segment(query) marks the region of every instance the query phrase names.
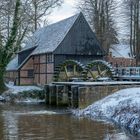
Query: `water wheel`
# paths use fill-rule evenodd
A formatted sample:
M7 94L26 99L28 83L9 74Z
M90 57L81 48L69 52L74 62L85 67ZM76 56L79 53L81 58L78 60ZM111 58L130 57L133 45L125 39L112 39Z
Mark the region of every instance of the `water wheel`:
M88 64L87 65L84 71L83 72L84 77L86 77L87 81L89 78L92 82L92 80L94 81L100 78L112 78L114 73L114 69L112 67L108 62L100 60L95 60L93 61Z
M66 61L55 68L54 77L54 81L69 81L74 78L78 78L76 79L80 78L78 79L82 78L82 76L85 66L79 62L74 60L66 60Z

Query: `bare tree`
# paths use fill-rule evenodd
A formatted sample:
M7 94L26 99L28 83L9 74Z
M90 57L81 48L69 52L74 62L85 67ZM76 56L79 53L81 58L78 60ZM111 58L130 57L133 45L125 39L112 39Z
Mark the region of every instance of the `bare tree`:
M44 20L46 20L45 17L46 16L52 12L53 11L51 10L57 6L61 6L61 5L63 1L64 0L26 0L24 6L25 4L25 9L26 9L25 11L28 16L28 18L33 25L34 25L34 29L33 29L34 31L37 30L37 29Z
M19 14L20 14L19 21L19 29L18 27L16 46L18 45L20 50L22 42L24 42L33 32L39 28L42 23L47 19L47 15L51 13L53 8L57 7L55 6L59 6L62 4L63 0L22 0L21 3ZM0 26L2 36L5 36L5 41L6 41L10 34L10 30L12 27L13 18L14 10L15 0L4 0L6 1L0 0Z
M20 4L20 0L16 0L15 3L14 13L13 17L12 26L9 32L9 35L6 39L3 35L2 37L2 30L0 30L0 91L3 91L5 89L4 78L5 69L13 54L13 53L17 51L18 47L16 46L15 45L17 35L19 24L19 18Z
M127 20L126 20L129 26L128 26L130 30L129 34L130 38L129 37L130 43L131 56L136 58L137 66L140 60L140 34L139 35L140 29L140 21L139 16L140 18L140 11L139 13L140 7L140 0L124 0L125 12L125 14L127 18Z
M4 36L4 40L3 40L6 44L6 42L8 39L10 35L10 32L13 25L13 19L15 7L15 0L4 0L6 1L1 0L2 2L0 4L1 9L0 10L0 27L1 35ZM19 13L20 15L18 19L19 20L18 23L19 23L18 26L17 37L16 35L17 45L15 42L15 46L16 46L21 44L21 40L22 41L26 31L27 31L27 27L29 25L24 23L26 22L22 22L26 20L26 19L23 13L24 13L22 8L22 4L20 1L20 9Z
M6 67L9 62L14 54L18 51L20 50L21 44L25 37L29 35L30 33L34 31L40 26L37 25L41 24L43 16L45 16L51 12L51 9L55 7L60 5L62 2L62 0L21 0L23 1L17 0L0 0L0 90L4 90L5 89L4 80L4 75ZM34 26L34 29L31 28Z
M115 13L116 5L115 0L81 0L79 3L80 6L77 7L80 7L89 21L90 24L92 28L95 32L99 41L106 51L108 54L110 48L112 44L117 43L118 43L117 33L116 28L115 21L113 17Z
M12 17L14 17L10 15L13 15L14 9L14 1L10 0L6 0L4 1L0 0L0 21L1 31L6 34L3 34L8 37L9 37L10 33L10 29L12 27L10 25L12 21Z

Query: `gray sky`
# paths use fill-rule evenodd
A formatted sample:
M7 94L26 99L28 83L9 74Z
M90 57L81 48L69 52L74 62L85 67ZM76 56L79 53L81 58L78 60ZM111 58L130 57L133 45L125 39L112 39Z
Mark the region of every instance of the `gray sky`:
M75 9L76 3L80 0L64 0L64 2L62 6L58 8L55 8L52 13L53 14L49 15L49 23L54 23L61 20L69 17L77 13L76 7ZM128 32L126 32L126 28L125 21L123 17L122 18L120 13L122 12L120 8L121 8L121 7L120 3L118 7L119 10L116 11L116 21L118 29L119 37L123 38L124 36L126 39ZM119 3L122 1L120 0L115 0Z
M76 2L76 0L64 0L64 4L59 8L55 8L53 12L49 17L49 22L51 23L55 23L53 22L59 21L66 18L71 16L75 14L76 12L75 6Z

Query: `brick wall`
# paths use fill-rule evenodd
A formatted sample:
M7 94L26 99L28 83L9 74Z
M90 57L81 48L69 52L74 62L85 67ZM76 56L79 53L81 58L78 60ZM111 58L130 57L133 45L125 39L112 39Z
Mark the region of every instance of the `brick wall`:
M47 64L47 73L54 73L54 64L50 63L51 64Z
M32 57L22 66L21 70L24 70L33 69L33 57Z
M20 85L33 85L33 78L20 78Z
M52 82L53 78L54 69L54 65L53 62L49 63L47 59L47 55L49 54L41 54L43 55L38 55L34 56L34 68L35 72L34 79L34 84L41 85L42 85Z
M7 73L6 71L5 78L6 83L7 82L12 81L10 82L14 82L14 84L18 84L18 72L16 71L8 71Z
M53 78L54 69L54 65L53 62L49 63L47 61L47 54L42 54L44 55L39 55L33 56L30 58L29 59L20 69L20 85L34 85L32 84L38 85L42 85L52 82ZM14 72L7 72L5 77L8 77L11 81L15 81L16 77L17 79L18 73L17 75L18 71L15 76L13 73ZM33 76L29 76L29 71L33 71ZM7 80L8 82L8 79Z
M20 70L20 85L33 85L34 83L34 79L33 81L34 78L33 77L29 77L28 75L28 71L30 70L34 70L33 63L33 57L31 57L22 67Z
M111 53L109 56L107 56L106 60L112 64L112 66L117 67L125 67L132 66L136 66L136 60L134 58L130 58L116 57L112 57Z

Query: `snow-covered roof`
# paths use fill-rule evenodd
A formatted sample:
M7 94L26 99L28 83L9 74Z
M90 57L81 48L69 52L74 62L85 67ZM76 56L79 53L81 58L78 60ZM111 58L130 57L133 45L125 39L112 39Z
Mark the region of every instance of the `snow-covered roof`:
M131 58L130 55L130 46L128 45L120 44L116 44L115 46L114 44L110 50L111 53L112 51L112 56L118 58L118 57Z
M33 36L29 39L25 47L22 51L32 48L36 47L32 53L28 57L32 56L31 55L47 53L48 52L53 52L59 45L63 40L75 22L78 17L79 17L81 13L68 18L53 24L47 26L40 29L35 32ZM22 63L19 67L18 62L18 55L13 59L11 60L6 69L7 71L11 71L16 70L22 65Z
M6 68L7 71L11 71L12 70L13 71L18 69L18 55L15 55L17 56L13 58L9 63Z
M49 52L53 52L59 45L63 40L64 38L67 34L76 20L79 16L81 14L77 14L71 17L58 22L42 28L36 31L32 37L31 37L27 43L27 44L24 49L24 50L27 49L37 46L35 50L33 51L31 55L40 54Z

